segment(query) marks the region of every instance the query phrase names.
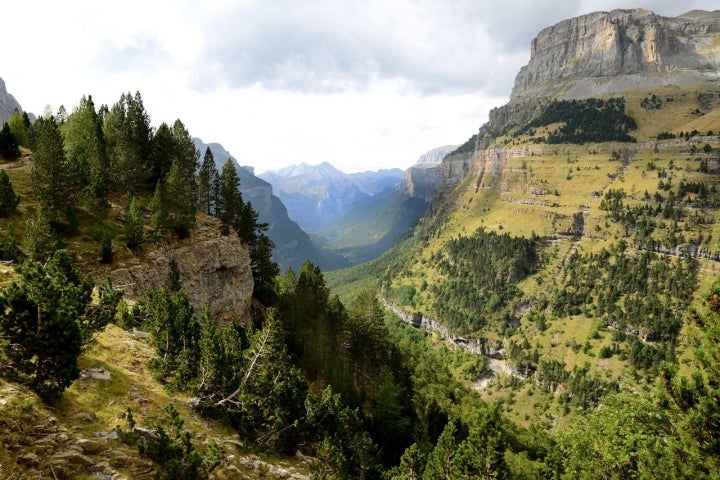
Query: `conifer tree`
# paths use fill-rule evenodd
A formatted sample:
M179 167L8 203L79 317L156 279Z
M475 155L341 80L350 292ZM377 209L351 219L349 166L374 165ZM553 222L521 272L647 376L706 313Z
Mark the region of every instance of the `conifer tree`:
M0 155L6 159L14 159L19 157L20 153L17 140L12 132L8 123L4 123L2 128L0 131Z
M29 146L28 131L28 127L25 123L24 116L20 114L20 113L16 107L8 123L11 131L14 136L16 141L19 146L27 147Z
M97 113L91 96L83 96L79 104L73 112L61 126L67 160L74 178L84 190L85 195L93 207L107 207L106 195L108 188L108 162L106 144L102 128L102 119Z
M15 193L10 178L5 170L0 170L0 218L6 217L15 212L19 203L20 199Z
M30 258L39 261L46 261L57 248L57 239L51 227L47 214L39 208L32 217L28 218L25 224L23 244L26 253Z
M152 132L149 116L145 110L140 93L136 92L134 96L129 93L123 94L120 99L104 116L104 133L106 138L109 161L109 172L111 184L115 191L133 194L148 186L147 182L151 171L150 165Z
M9 341L0 346L0 354L5 358L0 369L4 375L31 386L37 393L46 398L58 397L79 375L77 360L82 348L84 337L91 334L91 330L97 326L106 324L114 312L114 306L99 311L92 308L92 283L82 278L72 266L71 253L62 250L56 252L46 265L30 260L18 268L23 281L13 285L0 294L0 335ZM87 324L90 328L84 332L83 319L88 319ZM116 305L119 298L116 294L113 298Z
M243 211L244 203L239 188L240 181L232 161L229 157L222 169L219 180L218 202L216 208L216 215L222 222L224 233L226 234L235 229L236 223Z
M164 184L162 182L158 181L155 188L153 196L148 206L151 213L151 219L156 229L160 232L171 228L170 218L168 208L168 203L167 196Z
M77 196L77 186L65 157L62 135L53 117L39 119L35 124L36 136L36 144L33 158L34 162L31 174L33 189L41 207L46 213L51 224L57 224L64 221L69 222L72 218L73 210Z
M169 224L174 231L182 238L188 236L190 231L195 226L195 209L194 180L188 181L187 177L183 173L180 162L174 161L167 176L165 188L165 199L167 203L167 210L169 218Z
M219 180L219 175L215 163L214 157L209 147L205 151L204 157L197 176L197 204L200 211L209 215L213 213L215 209L215 205L217 198L216 185Z
M133 196L128 203L125 214L125 226L124 228L125 244L130 248L138 246L143 242L143 214L137 203L137 199Z

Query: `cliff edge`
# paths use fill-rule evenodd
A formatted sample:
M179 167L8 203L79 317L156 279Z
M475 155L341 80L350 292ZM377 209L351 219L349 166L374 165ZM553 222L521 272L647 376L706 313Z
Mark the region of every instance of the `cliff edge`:
M515 80L510 101L531 97L558 95L562 98L579 98L611 92L617 93L630 89L668 85L686 86L718 81L720 66L720 12L692 11L674 18L663 17L643 9L596 12L562 21L541 31L531 42L531 56L528 64L521 69Z

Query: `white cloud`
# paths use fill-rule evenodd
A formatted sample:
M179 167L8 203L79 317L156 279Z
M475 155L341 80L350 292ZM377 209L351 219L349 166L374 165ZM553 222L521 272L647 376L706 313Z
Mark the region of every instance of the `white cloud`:
M516 72L529 58L529 42L540 29L579 14L628 6L624 0L512 0L484 2L473 0L366 0L354 2L323 0L209 0L99 2L90 0L47 1L27 0L3 5L4 69L0 73L10 91L26 109L40 113L45 105L73 107L83 94L92 94L97 104L115 102L123 91L141 91L154 125L180 117L193 135L223 144L244 163L256 166L258 171L304 161L311 163L328 161L345 170L411 165L422 152L439 145L465 141L486 120L489 109L506 102ZM694 8L717 9L716 1L636 0L631 7L643 7L664 15L675 15Z

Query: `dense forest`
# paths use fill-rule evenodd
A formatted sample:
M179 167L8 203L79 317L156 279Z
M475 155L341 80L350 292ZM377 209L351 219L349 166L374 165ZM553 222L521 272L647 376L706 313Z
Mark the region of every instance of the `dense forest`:
M594 98L579 100L567 100L553 101L535 118L519 130L518 134L535 134L539 128L558 123L562 124L555 130L542 139L550 144L556 144L567 143L580 144L591 142L607 142L611 141L632 142L636 140L627 133L637 128L636 121L625 113L625 100L621 96L605 100Z

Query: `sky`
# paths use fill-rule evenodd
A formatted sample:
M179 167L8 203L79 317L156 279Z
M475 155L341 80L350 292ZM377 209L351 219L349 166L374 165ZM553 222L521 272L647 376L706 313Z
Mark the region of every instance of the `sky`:
M25 110L41 115L48 104L54 113L62 105L71 112L83 95L92 95L96 105L115 103L123 92L140 92L154 127L181 119L193 137L220 143L244 165L253 166L258 173L304 162L312 165L328 162L346 172L410 167L422 153L439 146L464 143L487 120L490 109L507 103L517 71L529 61L530 42L541 29L573 16L618 8L644 8L669 17L694 9L719 10L718 0L318 0L107 0L24 0L5 3L2 8L3 66L0 77Z

